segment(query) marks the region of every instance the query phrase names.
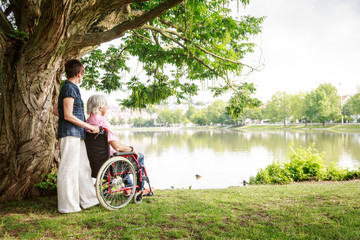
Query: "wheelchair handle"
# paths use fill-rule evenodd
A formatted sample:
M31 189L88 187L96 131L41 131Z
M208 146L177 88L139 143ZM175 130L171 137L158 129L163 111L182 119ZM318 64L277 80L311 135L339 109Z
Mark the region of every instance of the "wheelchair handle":
M101 126L99 126L99 134L98 132L94 138L95 140L99 135L100 134L104 134L104 132L105 132L103 127Z

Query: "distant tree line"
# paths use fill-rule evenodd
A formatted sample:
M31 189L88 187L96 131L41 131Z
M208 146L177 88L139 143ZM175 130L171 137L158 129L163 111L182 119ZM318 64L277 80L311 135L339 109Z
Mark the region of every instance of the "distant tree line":
M251 108L247 107L243 109L241 114L236 120L229 116L226 109L227 103L222 100L217 100L207 107L196 106L189 104L187 110L178 109L172 110L167 107L161 108L152 107L144 110L152 115L156 112L157 118L145 119L142 117L133 118L129 119L128 123L136 127L170 126L177 125L185 125L190 123L201 126L210 125L229 125L244 124L249 121L261 123L265 120L271 123L281 123L285 125L289 123L320 123L324 124L327 122L352 122L360 113L360 90L345 102L343 102L338 94L337 88L330 84L326 83L319 85L316 89L306 93L302 92L295 94L289 94L285 92L276 92L267 103L259 107ZM125 122L122 118L118 121L112 119L110 124L124 124Z
M285 125L288 123L296 123L300 122L307 123L320 123L324 124L327 122L352 122L356 116L360 114L360 92L350 97L348 101L344 102L341 100L342 96L338 95L337 87L327 83L319 84L318 88L307 93L301 92L297 94L288 94L284 92L278 92L272 96L272 97L262 109L248 109L243 112L242 119L266 119L271 123L277 123L281 122Z
M147 120L140 116L140 117L129 119L129 124L133 124L133 126L138 127L166 126L181 125L185 125L191 123L202 126L207 125L213 125L218 124L222 125L229 124L235 124L234 120L228 115L226 113L226 103L222 100L217 100L207 107L201 108L193 106L189 104L188 109L185 111L179 108L172 110L167 107L161 109L157 108L146 109L150 114L157 113L156 121L152 119Z

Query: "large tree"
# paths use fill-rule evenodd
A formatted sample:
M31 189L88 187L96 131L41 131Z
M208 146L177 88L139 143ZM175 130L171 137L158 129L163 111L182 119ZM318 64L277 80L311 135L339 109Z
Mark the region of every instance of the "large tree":
M305 95L304 103L305 107L304 106L304 111L306 118L312 121L323 123L323 127L326 121L334 120L336 117L340 116L340 110L341 112L340 103L340 96L338 95L336 87L328 83L323 83L325 84L320 84L318 88Z
M291 116L293 121L295 121L297 120L301 122L305 117L304 110L304 103L305 93L301 92L297 94L290 94L289 97L290 112L290 116Z
M104 53L97 51L93 52L91 57L85 58L87 75L84 83L86 87L93 87L102 90L128 89L131 93L129 98L122 105L132 108L144 108L148 104L156 103L173 95L180 99L196 93L197 89L191 81L209 79L221 79L223 84L217 85L216 94L230 88L235 92L234 97L246 103L252 102L248 89L235 81L240 75L257 69L243 63L242 60L246 53L253 51L254 44L249 42L249 37L260 32L260 25L263 19L247 16L236 19L229 17L229 0L64 0L60 1L50 0L1 0L0 19L0 148L0 202L32 197L40 194L34 185L41 180L41 175L49 172L51 167L57 167L58 155L56 151L56 120L52 111L58 95L64 64L69 59L81 57L93 50L100 44L118 38L123 39L119 47L108 52L113 57L107 62ZM130 69L126 60L131 56L137 57L149 78L145 82L133 75L130 82L121 77L121 72ZM107 71L102 78L99 67ZM249 0L238 0L237 3L247 4ZM173 68L169 75L166 71L169 65Z
M350 98L343 106L345 108L349 110L347 111L351 114L343 112L344 115L348 115L348 116L352 114L355 115L359 115L360 113L360 89L358 89L358 92L352 96Z
M281 120L286 127L286 123L290 116L290 102L289 104L290 95L284 92L276 92L267 104L264 111L264 117L268 118L269 119L271 123L280 122Z

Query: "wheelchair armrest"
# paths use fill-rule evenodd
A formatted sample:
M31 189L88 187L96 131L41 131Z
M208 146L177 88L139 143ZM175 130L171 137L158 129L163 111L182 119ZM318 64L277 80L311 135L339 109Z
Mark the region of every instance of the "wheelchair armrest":
M133 155L136 153L134 152L116 152L112 154L114 155L112 156L122 156Z

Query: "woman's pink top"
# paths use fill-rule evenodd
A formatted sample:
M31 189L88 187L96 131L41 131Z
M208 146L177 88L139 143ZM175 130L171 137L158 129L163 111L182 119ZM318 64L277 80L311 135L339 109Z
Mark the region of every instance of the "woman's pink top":
M110 123L107 121L105 117L101 115L96 113L94 114L92 113L88 119L85 121L89 124L97 126L101 126L107 130L108 132L108 142L115 140L119 140L118 139L112 130ZM110 144L110 155L112 155L115 151Z

